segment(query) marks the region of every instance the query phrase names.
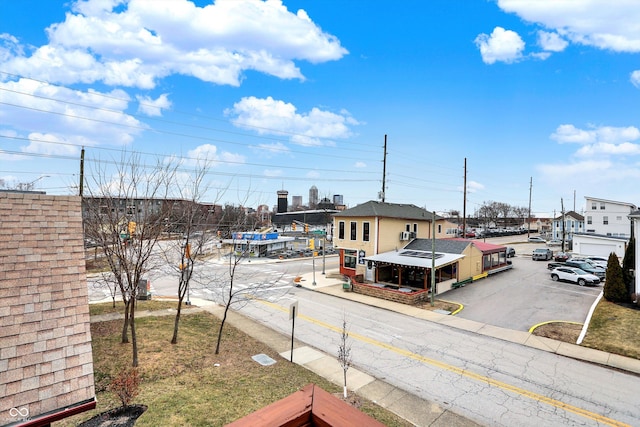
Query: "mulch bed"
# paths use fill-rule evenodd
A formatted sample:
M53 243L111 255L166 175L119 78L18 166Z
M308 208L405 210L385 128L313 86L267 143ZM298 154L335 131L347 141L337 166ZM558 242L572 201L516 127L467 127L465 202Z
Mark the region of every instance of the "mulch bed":
M136 421L147 409L147 405L130 405L125 407L119 407L97 415L86 421L78 425L78 427L130 427L134 426Z

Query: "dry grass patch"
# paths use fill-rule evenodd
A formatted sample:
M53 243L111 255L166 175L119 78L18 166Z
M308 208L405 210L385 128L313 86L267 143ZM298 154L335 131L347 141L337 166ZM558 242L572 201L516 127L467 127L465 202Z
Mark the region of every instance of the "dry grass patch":
M532 332L533 335L544 337L564 342L575 344L577 341L583 327L583 325L569 322L550 322L536 327Z
M607 301L603 299L598 305L594 312L585 338L582 345L592 348L629 357L640 359L640 341L638 338L638 332L640 329L640 309L636 306L629 304L618 304Z
M215 342L219 319L210 313L203 312L182 316L178 345L170 345L174 316L146 317L137 319L141 381L139 394L134 403L147 405L148 409L136 422L136 427L153 426L221 426L289 395L310 383L314 383L331 393L339 393L341 388L306 369L281 357L270 348L226 324L219 356L214 354ZM113 377L132 362L130 344L120 344L121 320L92 323L92 342L98 406L97 410L76 416L55 424L54 426L72 426L96 414L118 406L120 401L105 389ZM359 409L387 425L403 427L412 425L369 401L362 401ZM252 360L251 356L262 352L278 362L270 366L263 366Z
M158 299L154 300L142 300L136 301L136 312L139 313L152 311L176 309L177 311L177 300L167 300ZM124 314L124 303L120 300L115 302L115 308L112 303L108 303L90 304L89 309L91 316L101 315L115 313ZM183 305L183 309L194 306L189 306Z

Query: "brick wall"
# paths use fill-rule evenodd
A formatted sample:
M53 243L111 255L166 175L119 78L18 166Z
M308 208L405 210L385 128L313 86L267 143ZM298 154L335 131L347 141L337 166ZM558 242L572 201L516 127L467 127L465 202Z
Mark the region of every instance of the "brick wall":
M401 292L393 289L379 287L353 281L352 284L354 292L378 298L392 301L405 304L412 305L428 300L429 293L427 290L423 290L410 293Z
M0 426L15 422L27 414L31 418L90 400L95 397L87 288L85 269L80 197L54 196L30 193L0 193L0 397Z

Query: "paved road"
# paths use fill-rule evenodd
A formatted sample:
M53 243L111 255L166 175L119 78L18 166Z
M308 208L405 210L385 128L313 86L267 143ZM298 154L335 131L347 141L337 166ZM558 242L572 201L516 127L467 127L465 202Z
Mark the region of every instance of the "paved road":
M338 350L342 320L346 318L350 335L354 367L424 399L433 401L481 424L495 426L563 426L640 425L640 414L637 410L637 398L640 394L640 380L635 376L505 341L464 331L304 289L297 289L277 301L254 301L240 309L242 313L286 334L291 334L289 307L293 300L298 301L299 316L295 328L297 339L331 354Z

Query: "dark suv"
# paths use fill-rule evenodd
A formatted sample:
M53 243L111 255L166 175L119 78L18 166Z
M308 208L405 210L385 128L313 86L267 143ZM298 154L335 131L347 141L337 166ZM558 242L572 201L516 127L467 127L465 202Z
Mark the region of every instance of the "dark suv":
M585 261L573 260L569 259L564 263L566 266L579 268L586 272L594 275L598 277L602 282L605 278L606 274L606 270L600 267L595 266Z

